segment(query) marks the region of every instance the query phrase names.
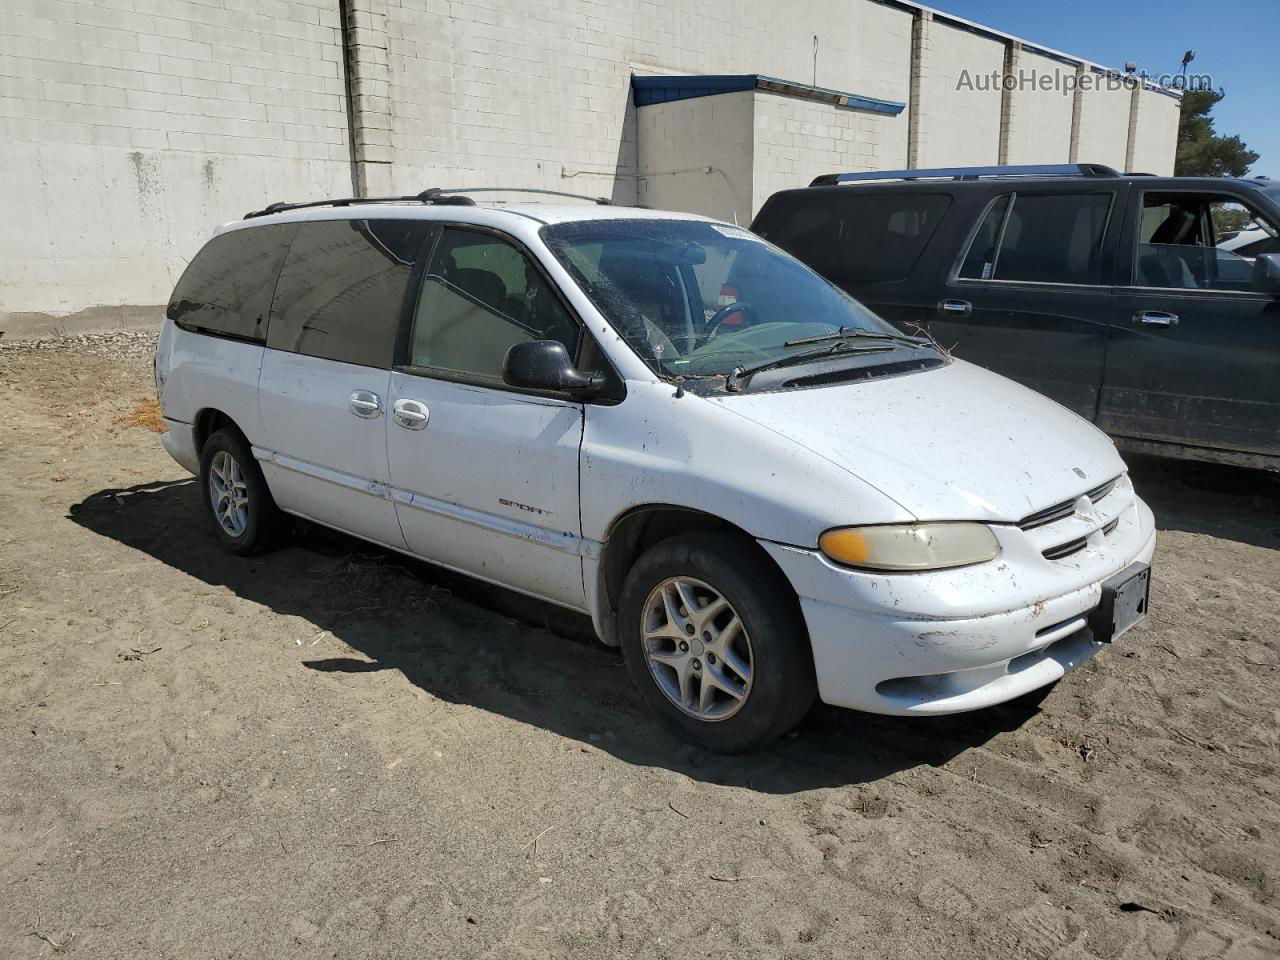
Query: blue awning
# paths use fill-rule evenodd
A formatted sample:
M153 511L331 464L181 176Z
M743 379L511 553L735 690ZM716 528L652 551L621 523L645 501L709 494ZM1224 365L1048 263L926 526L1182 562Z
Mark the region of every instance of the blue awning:
M896 116L905 109L905 103L884 100L780 79L762 75L739 75L632 76L633 101L637 107L735 92L759 90L830 104L839 108L867 111Z

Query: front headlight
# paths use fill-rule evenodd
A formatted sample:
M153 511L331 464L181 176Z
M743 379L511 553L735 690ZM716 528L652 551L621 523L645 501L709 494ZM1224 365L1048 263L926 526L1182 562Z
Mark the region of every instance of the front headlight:
M992 531L984 524L969 522L935 522L927 523L836 528L826 531L819 539L819 547L827 557L839 564L871 570L905 572L952 568L989 561L999 554L1000 546Z

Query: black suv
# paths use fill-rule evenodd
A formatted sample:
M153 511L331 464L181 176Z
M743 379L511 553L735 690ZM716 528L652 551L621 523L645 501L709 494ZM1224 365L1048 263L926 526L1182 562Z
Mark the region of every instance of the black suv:
M809 187L779 192L768 200L751 226L755 232L794 255L894 323L908 329L919 324L957 355L1039 390L1098 425L1126 449L1280 469L1280 184L1265 180L1124 175L1095 163L834 174L818 177ZM1236 235L1253 241L1233 252Z

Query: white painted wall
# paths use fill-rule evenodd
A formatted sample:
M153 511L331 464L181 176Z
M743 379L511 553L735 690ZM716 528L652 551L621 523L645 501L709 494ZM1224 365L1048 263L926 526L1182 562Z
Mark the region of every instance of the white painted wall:
M1124 172L1126 157L1131 92L1128 88L1110 89L1104 86L1090 85L1081 87L1080 94L1082 98L1077 157L1079 162L1106 164Z
M743 91L645 106L636 110L640 157L637 202L657 209L676 209L748 224L753 213L754 92Z
M1132 170L1160 175L1172 175L1175 159L1180 101L1166 95L1150 90L1143 90L1139 95L1139 105L1135 132L1136 136Z
M371 189L416 192L427 186L507 183L572 190L630 201L659 182L655 174L691 159L728 171L733 203L710 212L745 220L772 190L805 182L819 172L906 166L909 118L917 111L921 166L996 163L1000 133L1000 91L956 91L960 69L975 75L1003 67L1003 42L933 21L917 100L895 118L848 111L775 95L753 94L722 118L706 105L671 108L671 121L690 135L667 146L643 144L630 91L631 74L757 73L900 102L912 99L912 12L870 0L736 0L731 4L646 0L350 0L361 178ZM13 330L27 316L123 321L136 309L163 303L177 274L215 224L275 200L348 195L351 178L338 0L2 0L0 17L0 179L9 227L0 232L0 329ZM1128 131L1128 92L1085 94L1079 158L1123 165ZM1016 114L1011 160L1064 160L1065 104L1037 96ZM1177 102L1157 96L1136 120L1135 163L1159 173L1171 166ZM683 184L663 183L668 205L703 210L719 190L703 173ZM731 127L731 151L713 134Z
M62 315L88 311L99 325L129 319L132 307L165 303L178 273L215 225L273 200L349 194L350 180L336 5L325 0L228 0L218 6L174 0L132 0L128 3L87 0L5 0L0 9L0 185L7 223L0 233L0 329L27 312Z
M1021 86L1012 93L1006 162L1014 164L1059 163L1069 161L1073 102L1073 93L1068 85L1075 76L1076 68L1023 49L1019 57L1018 70L1036 83L1053 84L1050 89Z
M907 98L911 15L865 0L810 0L782 4L757 0L715 5L699 0L674 0L661 4L647 0L569 0L529 5L498 0L469 0L462 17L457 3L388 0L387 27L393 110L394 189L408 191L447 181L516 183L607 194L626 201L636 197L636 141L634 108L630 104L630 74L759 73L902 102ZM815 70L814 35L819 37Z
M912 107L920 112L920 148L916 165L920 167L941 167L994 164L998 162L1000 133L1001 95L998 84L991 83L990 74L1002 72L1004 64L1004 44L990 38L947 26L936 21L930 27L929 69L922 79L920 103ZM985 76L988 89L979 89L978 76ZM962 83L965 70L974 84Z
M815 176L827 173L901 168L906 166L906 114L895 117L869 112L844 109L830 105L761 91L754 97L754 161L752 199L752 216L772 194L779 190L808 185Z
M900 117L840 108L833 105L762 91L743 91L646 106L637 110L639 173L637 201L653 208L685 210L747 225L768 197L778 190L807 185L818 174L903 167L906 162L905 125Z

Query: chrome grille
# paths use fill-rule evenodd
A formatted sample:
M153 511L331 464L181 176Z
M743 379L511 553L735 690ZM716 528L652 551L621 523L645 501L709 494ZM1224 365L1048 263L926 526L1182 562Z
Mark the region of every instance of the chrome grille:
M1078 494L1075 498L1059 503L1026 516L1018 522L1018 526L1025 531L1046 525L1073 515L1075 504L1079 498ZM1083 494L1096 504L1109 494L1120 480L1118 476Z
M1042 551L1044 557L1049 560L1056 560L1064 558L1082 550L1087 546L1087 537L1081 537ZM1105 536L1110 534L1118 525L1119 519L1115 518L1101 528L1101 532Z

